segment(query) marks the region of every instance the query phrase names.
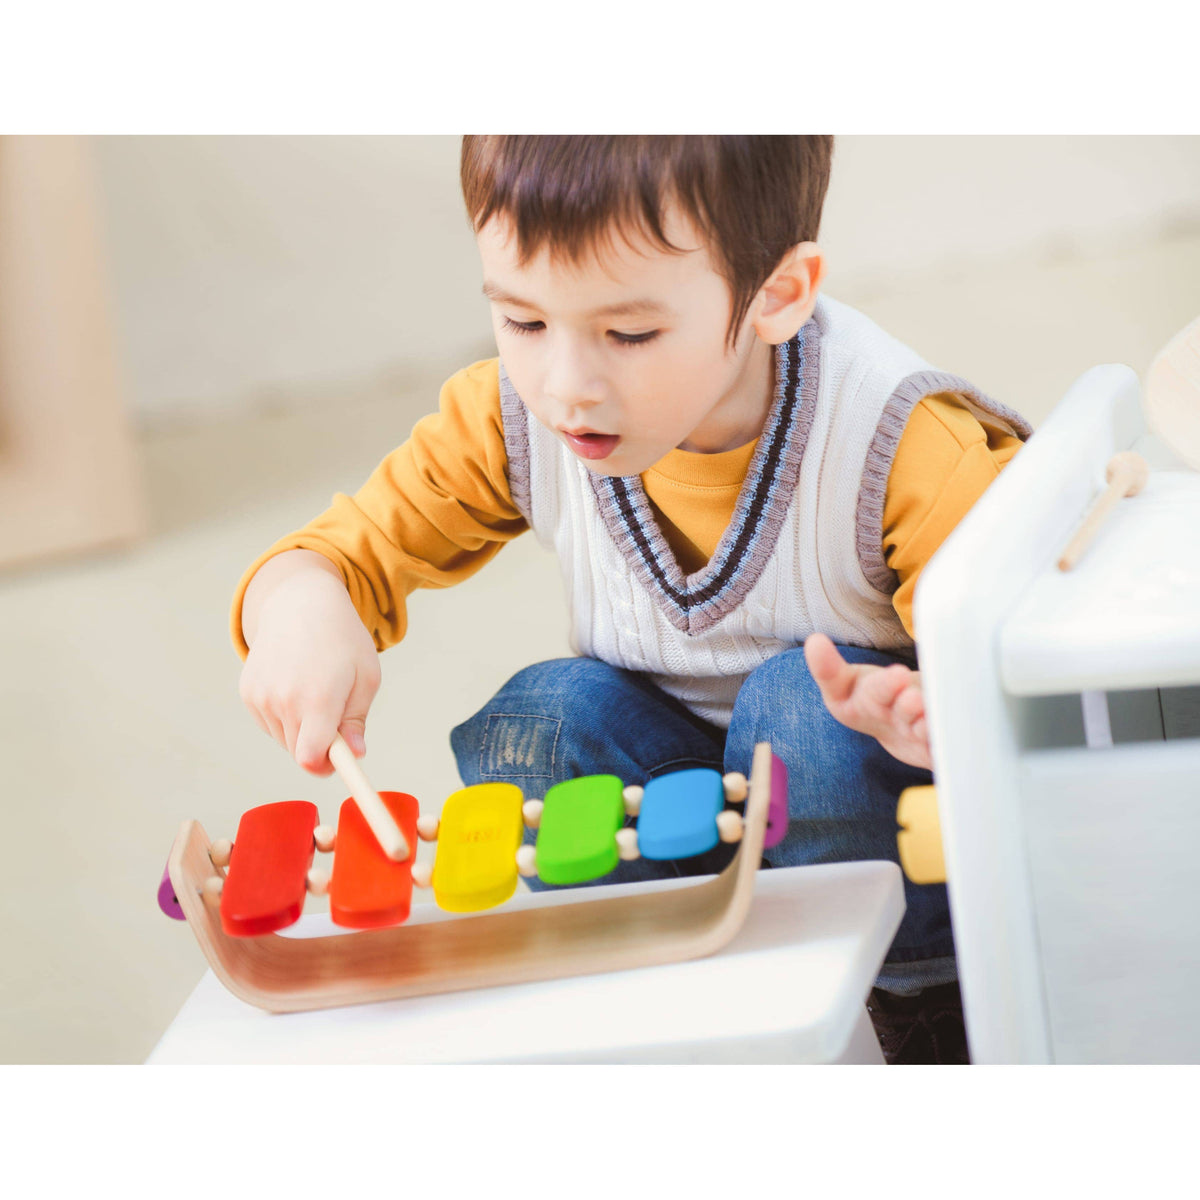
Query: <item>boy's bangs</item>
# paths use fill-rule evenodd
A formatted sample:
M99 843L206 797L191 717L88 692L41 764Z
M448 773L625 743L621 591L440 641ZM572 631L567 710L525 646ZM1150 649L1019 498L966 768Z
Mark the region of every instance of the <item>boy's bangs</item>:
M554 257L576 263L611 248L618 237L633 245L645 240L663 251L681 253L686 249L670 242L663 228L663 214L678 171L677 156L650 145L651 141L671 142L675 139L572 137L489 137L465 138L462 159L462 186L468 214L476 232L498 215L511 222L522 265L544 248ZM702 224L695 198L679 196L680 207L698 225Z

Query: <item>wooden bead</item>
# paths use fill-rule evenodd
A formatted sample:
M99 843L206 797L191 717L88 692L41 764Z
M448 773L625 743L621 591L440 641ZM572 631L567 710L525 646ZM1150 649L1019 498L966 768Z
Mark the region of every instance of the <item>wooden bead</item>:
M321 824L314 829L314 841L318 850L323 853L329 853L334 849L336 841L336 831L332 826Z
M536 850L534 846L528 845L523 845L516 851L516 860L519 873L524 877L532 877L537 875L536 860Z
M529 829L538 829L544 808L544 801L534 799L525 802L522 809L524 823Z
M416 862L411 869L411 876L414 884L419 887L426 888L431 887L433 868L433 864L425 862Z
M205 880L203 887L203 895L205 902L211 905L219 904L224 885L224 878L218 875L214 875Z
M221 868L227 867L230 859L233 843L229 838L221 838L211 844L209 852L210 859L214 866Z
M744 821L741 815L731 810L726 810L717 815L716 822L721 842L732 843L739 842L743 836L744 826Z
M440 817L435 814L426 814L417 818L417 830L419 839L430 842L437 840L440 824Z
M312 868L308 871L306 879L308 891L315 895L324 895L328 893L330 882L330 872L321 868Z
M739 772L731 772L722 777L726 801L730 803L742 803L748 796L748 783L745 775Z
M637 860L640 856L637 840L637 831L633 828L623 828L615 834L620 858L625 861Z
M628 816L637 816L640 810L640 806L644 793L644 788L636 785L631 785L624 788L623 795L625 811Z

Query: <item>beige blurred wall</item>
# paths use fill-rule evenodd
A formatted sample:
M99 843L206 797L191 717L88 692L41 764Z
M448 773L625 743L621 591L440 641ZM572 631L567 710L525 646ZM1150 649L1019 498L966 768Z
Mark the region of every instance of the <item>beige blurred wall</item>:
M400 137L124 137L95 139L122 350L134 410L145 423L308 399L444 372L490 350L490 325L457 182L457 137ZM1200 137L866 137L840 137L821 238L830 260L829 291L882 316L907 312L906 296L940 294L932 285L944 278L950 287L1025 260L1040 269L1068 257L1110 257L1124 248L1200 230ZM1127 315L1104 301L1118 335L1145 305L1134 295ZM1087 355L1121 342L1101 329L1072 353ZM953 326L930 316L931 344L913 343L930 358L943 347L936 334ZM919 322L897 336L924 333ZM1079 320L1096 329L1091 312Z

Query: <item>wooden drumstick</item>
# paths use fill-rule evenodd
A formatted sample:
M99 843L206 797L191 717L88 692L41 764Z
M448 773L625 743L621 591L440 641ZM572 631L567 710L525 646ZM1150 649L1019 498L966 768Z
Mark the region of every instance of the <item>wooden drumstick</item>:
M328 751L330 761L349 790L372 832L389 859L399 862L407 861L411 852L403 833L378 795L368 782L355 756L341 735L337 733Z
M1109 485L1093 504L1084 521L1060 556L1057 566L1065 572L1074 566L1095 536L1100 526L1116 503L1123 497L1136 495L1144 487L1149 475L1148 465L1140 455L1132 451L1123 451L1112 456L1106 468L1106 480Z

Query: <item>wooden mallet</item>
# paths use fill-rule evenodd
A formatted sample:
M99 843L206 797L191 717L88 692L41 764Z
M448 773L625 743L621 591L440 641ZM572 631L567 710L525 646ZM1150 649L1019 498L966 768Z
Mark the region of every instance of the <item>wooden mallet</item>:
M330 761L349 790L367 823L387 857L397 862L406 861L412 853L403 834L383 802L367 780L353 752L340 734L336 734L328 752Z
M1196 318L1172 338L1156 357L1146 377L1142 400L1142 408L1148 427L1188 466L1200 471L1200 318ZM1094 504L1083 523L1059 558L1058 566L1062 571L1073 567L1118 499L1137 494L1145 485L1149 472L1146 462L1134 452L1126 451L1112 456L1106 471L1107 489Z
M1100 526L1114 506L1121 498L1136 495L1144 487L1149 475L1148 465L1140 455L1132 451L1123 451L1112 456L1108 462L1105 475L1108 486L1092 505L1083 522L1058 559L1058 568L1064 571L1072 569L1095 536Z

